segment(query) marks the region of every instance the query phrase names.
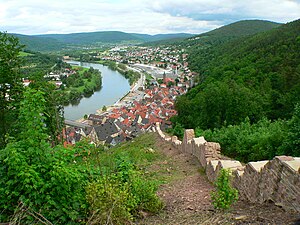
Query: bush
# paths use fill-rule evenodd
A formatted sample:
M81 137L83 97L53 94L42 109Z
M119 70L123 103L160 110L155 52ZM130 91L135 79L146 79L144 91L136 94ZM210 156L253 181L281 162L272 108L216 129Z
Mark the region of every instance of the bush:
M133 197L129 191L129 187L128 183L122 185L119 180L114 177L104 177L99 180L88 185L87 190L87 199L90 204L92 214L89 220L89 224L125 224L133 219L133 215L129 212L137 205Z
M230 182L231 172L230 170L222 169L215 184L216 188L216 191L211 193L212 203L216 209L226 209L230 208L231 205L238 200L238 191L234 188L232 188Z
M131 162L128 157L121 158L117 156L116 161L116 173L105 176L96 182L89 184L86 190L87 192L87 200L91 206L90 224L105 224L109 223L116 224L125 224L131 222L135 216L139 216L140 211L145 211L155 213L161 210L163 206L162 202L156 195L157 185L153 182L145 179L142 175Z
M225 126L219 129L209 130L202 131L201 129L196 129L196 136L204 136L206 140L215 142L219 142L222 147L222 153L230 157L244 162L255 161L270 159L277 155L289 153L280 149L280 147L285 140L287 135L287 125L286 121L277 120L273 122L264 118L257 123L251 124L248 118L245 121L238 125L230 125L226 127Z

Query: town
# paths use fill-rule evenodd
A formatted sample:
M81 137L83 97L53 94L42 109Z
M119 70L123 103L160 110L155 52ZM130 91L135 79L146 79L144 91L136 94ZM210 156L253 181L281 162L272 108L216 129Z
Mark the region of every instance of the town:
M115 61L118 63L125 63L128 69L138 71L141 75L140 80L133 85L130 92L114 105L102 110L98 110L95 114L91 114L80 120L82 125L67 126L64 133L65 139L65 145L71 144L72 145L83 139L87 139L96 145L101 145L114 146L120 143L134 138L143 133L153 131L156 123L160 123L163 130L166 130L171 127L170 117L177 115L174 105L177 96L184 94L195 84L194 80L195 74L188 69L187 56L183 50L177 50L166 47L167 48L158 47L154 48L136 47L130 47L122 47L114 48L106 52L98 54L93 58L103 60Z

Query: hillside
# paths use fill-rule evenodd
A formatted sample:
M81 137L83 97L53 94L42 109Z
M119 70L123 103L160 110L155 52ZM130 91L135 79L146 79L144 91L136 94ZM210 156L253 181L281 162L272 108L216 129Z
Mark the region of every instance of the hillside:
M56 40L52 38L46 37L38 37L25 35L17 34L11 34L16 37L17 37L22 45L25 45L25 50L34 51L42 51L40 52L47 51L54 51L61 50L64 46L63 44Z
M299 109L295 106L300 103L300 19L268 31L253 36L241 38L227 43L213 46L207 49L190 48L189 65L192 70L199 73L199 85L192 89L184 96L177 99L176 108L179 116L173 120L185 128L200 128L199 134L203 135L203 130L210 129L205 134L209 140L220 142L227 155L246 161L270 158L276 154L299 155L299 148L297 140L299 136L299 130L295 124L298 119ZM286 119L288 122L281 121Z
M210 46L215 44L219 44L233 39L245 36L252 35L262 32L270 30L277 27L281 25L281 24L273 22L260 20L243 20L227 25L221 27L211 31L195 36L186 40L184 44L195 47L193 45L202 46Z
M153 45L157 46L162 45L180 45L184 46L188 48L205 48L223 43L240 37L257 34L257 33L266 31L275 28L281 25L274 22L259 20L243 20L245 21L240 21L227 25L221 27L214 30L190 37L185 37L183 36L165 40L156 40L145 43L144 45Z

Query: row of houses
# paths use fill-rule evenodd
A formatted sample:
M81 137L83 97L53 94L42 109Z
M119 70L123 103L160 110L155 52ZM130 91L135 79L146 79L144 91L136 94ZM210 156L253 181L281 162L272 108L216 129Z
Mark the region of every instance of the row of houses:
M187 88L175 86L169 87L151 86L150 88L145 90L143 99L139 101L135 101L128 105L113 109L100 115L90 114L85 122L90 126L85 128L69 127L65 130L65 136L66 144L74 144L80 140L87 138L93 143L97 145L104 144L111 145L113 146L122 142L130 140L142 133L147 132L153 128L158 121L161 125L162 129L167 129L171 126L170 117L176 115L176 111L174 108L174 103L177 96L185 93Z

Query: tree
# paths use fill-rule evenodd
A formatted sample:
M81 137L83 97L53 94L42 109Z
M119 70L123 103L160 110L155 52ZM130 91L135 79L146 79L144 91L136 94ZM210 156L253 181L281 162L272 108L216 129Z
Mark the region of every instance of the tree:
M282 147L281 148L281 149L285 154L295 156L299 156L300 154L300 104L297 104L295 107L294 113L292 118L288 123L288 127L287 138Z
M102 108L102 111L106 111L107 109L108 108L104 105Z
M20 101L22 98L23 87L22 82L22 78L19 72L19 68L21 63L21 58L19 57L19 53L23 47L19 44L19 40L12 36L5 33L0 32L0 148L5 147L6 143L6 135L13 135L11 132L12 129L16 130L16 118L18 117L19 105Z
M45 121L44 121L47 128L47 132L50 138L50 142L54 145L56 145L60 143L58 142L63 140L62 133L63 128L64 124L64 112L63 108L62 103L59 99L59 92L55 91L56 86L44 80L43 74L36 74L30 78L34 81L30 84L30 87L36 90L42 91L44 93L45 103L46 106L44 112L43 112L45 116Z
M24 205L28 209L38 212L46 218L56 224L78 224L78 219L83 218L87 206L85 196L84 186L86 185L88 175L77 166L74 166L74 156L75 152L71 149L67 150L58 145L56 148L51 148L48 140L48 127L44 125L48 115L44 113L47 108L46 93L39 90L35 90L28 87L24 93L24 97L20 104L19 120L22 122L18 141L10 141L4 149L0 153L0 220L6 222L20 204ZM22 218L20 224L39 224L34 222L32 216L28 215Z

